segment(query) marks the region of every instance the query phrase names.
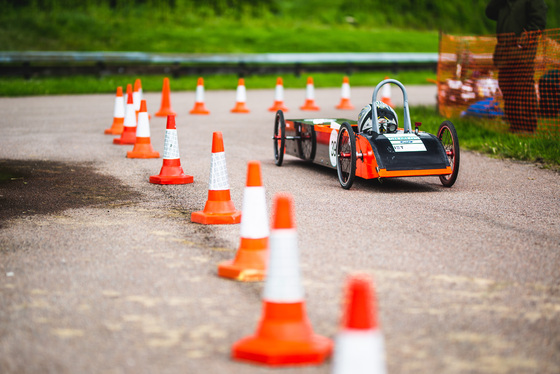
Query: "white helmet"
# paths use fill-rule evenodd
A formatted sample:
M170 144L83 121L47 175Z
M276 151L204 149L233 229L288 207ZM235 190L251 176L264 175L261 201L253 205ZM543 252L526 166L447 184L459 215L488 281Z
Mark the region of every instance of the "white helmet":
M398 119L396 112L388 105L379 100L375 102L376 107L378 122L380 125L380 133L397 133ZM358 127L360 132L372 132L372 108L371 104L367 104L361 111L358 117Z

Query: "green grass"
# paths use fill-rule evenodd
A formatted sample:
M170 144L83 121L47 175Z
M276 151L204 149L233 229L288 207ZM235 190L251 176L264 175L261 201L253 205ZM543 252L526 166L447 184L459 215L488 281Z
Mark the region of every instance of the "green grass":
M79 76L52 78L46 77L33 78L28 80L20 78L2 78L0 86L0 96L29 96L71 94L114 93L117 86L122 86L124 90L128 83L133 83L139 77L119 75L117 76L106 76L98 78L91 76ZM369 86L374 87L388 75L406 85L419 84L426 84L428 79L435 79L436 73L428 70L426 71L405 71L397 73L386 72L370 73L355 73L350 76L351 86ZM220 89L236 89L238 77L234 75L214 75L205 77L205 89L209 90ZM314 83L316 88L333 87L340 87L344 73L313 73ZM276 83L276 75L255 75L244 78L247 89L274 88ZM183 76L178 78L170 78L170 84L173 91L190 91L196 88L198 76ZM162 83L164 76L152 75L141 77L143 92L161 92ZM305 88L308 75L303 73L299 78L290 73L282 76L285 88Z

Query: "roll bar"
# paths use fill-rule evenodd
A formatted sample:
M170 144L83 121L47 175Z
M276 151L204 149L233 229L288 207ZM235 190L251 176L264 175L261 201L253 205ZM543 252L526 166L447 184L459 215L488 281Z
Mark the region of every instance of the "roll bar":
M408 133L412 132L408 101L408 96L405 88L403 84L398 81L394 79L387 79L380 82L376 87L373 93L372 98L372 124L376 124L371 128L378 134L380 133L379 126L377 119L377 109L375 103L378 93L381 87L386 84L391 83L396 84L401 90L403 94L404 110L404 119L403 117L404 125L404 132Z

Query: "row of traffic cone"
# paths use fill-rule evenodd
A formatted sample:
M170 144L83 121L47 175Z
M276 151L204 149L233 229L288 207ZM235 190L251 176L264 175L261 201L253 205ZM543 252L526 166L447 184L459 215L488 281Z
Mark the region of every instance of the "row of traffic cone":
M110 129L105 130L106 134L120 135L123 130L124 111L126 100L123 96L122 92L122 88L117 88L117 93L115 101L113 123ZM155 114L157 117L165 117L177 114L171 107L169 78L164 78L162 90L161 107ZM204 99L204 81L202 77L198 77L194 105L189 114L206 115L211 113L206 107ZM249 113L250 111L247 106L246 101L247 100L245 83L243 78L239 78L236 93L236 101L235 106L231 110L232 113ZM304 104L298 108L305 111L317 111L321 109L315 102L314 85L312 77L308 77L306 88L306 96ZM285 112L289 110L284 103L284 91L282 78L278 76L275 88L275 96L273 104L268 110L274 112L281 110ZM339 103L335 108L342 110L353 110L355 107L351 104L350 97L350 86L348 77L344 77L341 89L341 99ZM135 88L132 93L135 112L138 114L142 95L142 89L138 78L135 83ZM392 107L390 86L386 85L383 88L381 100ZM127 97L129 91L127 86Z

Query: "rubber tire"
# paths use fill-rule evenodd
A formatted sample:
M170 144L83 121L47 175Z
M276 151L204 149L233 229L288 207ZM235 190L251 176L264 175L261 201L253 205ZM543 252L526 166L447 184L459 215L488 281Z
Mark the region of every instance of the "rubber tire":
M274 132L273 142L274 144L274 152L275 162L277 166L282 166L285 149L285 128L286 126L282 110L278 110L275 115Z
M451 121L445 120L440 126L437 133L437 138L440 140L448 158L452 170L452 174L439 176L441 182L444 187L451 187L456 181L459 172L460 158L460 150L458 136L455 127Z
M347 122L343 122L338 132L336 152L337 152L337 171L339 182L342 188L346 189L350 189L355 179L356 163L357 158L356 153L356 139L354 131L351 126ZM344 167L344 163L340 161L342 160L346 161L349 157L350 161L349 165L349 170L342 170ZM342 157L342 153L348 153L349 150L350 157L346 156Z
M300 158L306 161L311 162L314 160L316 152L316 136L314 126L310 124L301 124L301 129L298 135L298 146ZM307 132L303 132L304 126L307 130Z

